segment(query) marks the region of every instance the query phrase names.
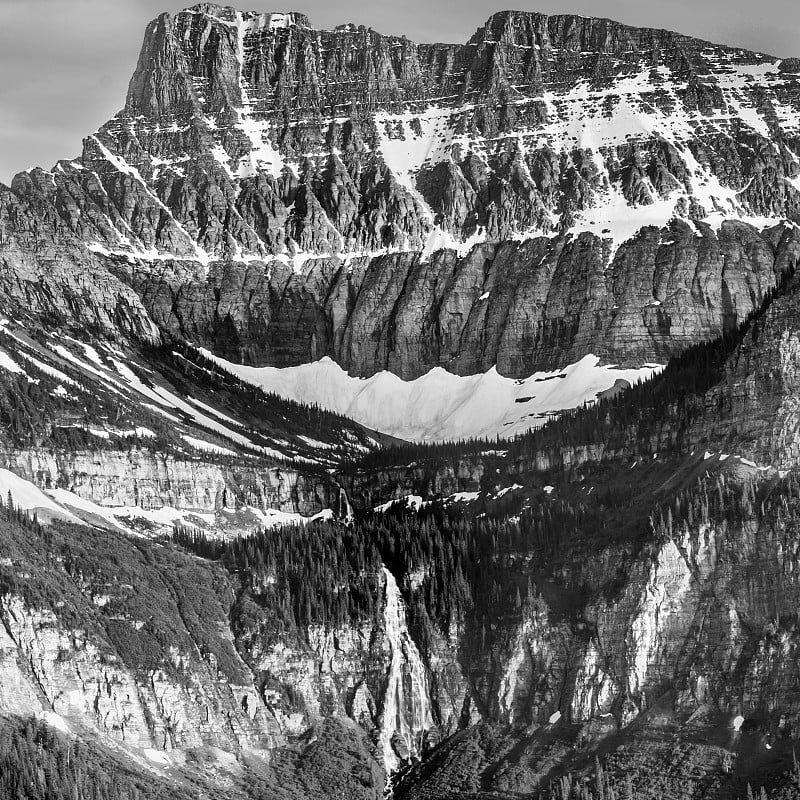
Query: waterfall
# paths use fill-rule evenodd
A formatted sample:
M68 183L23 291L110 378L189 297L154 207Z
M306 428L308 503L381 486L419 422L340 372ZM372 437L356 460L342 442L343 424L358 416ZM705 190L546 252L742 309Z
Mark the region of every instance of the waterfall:
M419 756L422 732L434 727L427 670L407 627L405 605L395 579L390 571L384 567L385 586L384 633L384 647L388 650L390 658L380 731L379 744L387 774L387 793L390 793L390 776L398 767L401 761L393 743L400 740L409 756Z
M353 510L346 492L343 487L339 486L338 511L338 516L345 521L350 522L353 520Z

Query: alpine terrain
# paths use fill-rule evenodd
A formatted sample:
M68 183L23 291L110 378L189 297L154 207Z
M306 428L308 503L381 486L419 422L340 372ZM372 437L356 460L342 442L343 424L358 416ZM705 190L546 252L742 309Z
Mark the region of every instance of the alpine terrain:
M318 31L304 14L249 11L204 3L150 22L121 112L85 138L80 155L17 174L0 196L0 797L64 800L377 798L491 800L800 799L800 62L601 19L511 11L496 13L464 44L419 44L354 24Z

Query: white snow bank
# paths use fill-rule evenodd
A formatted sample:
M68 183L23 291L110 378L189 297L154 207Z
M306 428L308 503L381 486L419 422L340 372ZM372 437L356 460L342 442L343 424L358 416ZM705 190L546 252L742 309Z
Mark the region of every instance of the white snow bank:
M65 719L60 715L56 713L48 711L41 711L38 716L49 726L63 733L71 733L71 729Z
M189 508L180 509L172 506L148 509L135 506L101 506L68 490L59 488L48 490L47 494L61 508L71 509L91 522L100 518L113 527L127 533L138 533L142 522L154 526L157 532L169 533L175 524L193 527L200 527L212 533L227 529L232 521L240 514L249 515L259 527L270 528L290 524L304 524L316 520L326 520L333 517L332 509L325 509L314 515L306 517L298 513L270 509L264 510L250 506L234 509L223 509L218 512L205 512Z
M347 416L372 429L412 441L438 441L470 437L510 437L542 425L550 416L595 400L597 394L610 388L620 378L632 383L651 377L662 369L662 365L649 365L636 369L622 369L599 365L599 358L591 354L560 371L535 373L525 380L502 377L494 367L486 373L463 377L453 374L439 367L412 381L406 381L385 370L367 379L352 377L329 358L295 367L283 368L242 366L218 358L207 350L203 353L240 378L284 398L306 403L314 403L324 408Z
M101 506L66 489L57 488L48 490L47 493L51 498L61 506L69 508L79 514L84 513L104 520L117 529L128 530L118 523L113 513L115 509L105 506Z
M515 483L511 486L502 488L495 494L494 499L499 499L506 495L509 492L515 491L524 488L520 485Z
M172 762L170 758L166 752L149 748L145 748L143 752L146 758L153 763L165 766L170 766Z
M374 507L374 512L384 513L390 509L395 504L403 504L408 508L418 511L422 507L427 504L420 495L408 495L403 498L392 500Z
M32 483L6 469L0 469L0 495L4 503L10 494L15 507L38 514L43 520L57 518L73 522L81 522L78 518L59 505Z
M234 451L198 438L183 434L182 437L191 447L197 450L205 451L223 455L235 456L237 454Z
M472 502L478 498L481 492L461 492L455 493L449 496L448 499L451 502Z
M0 350L0 368L13 373L22 373L23 371L4 350Z
M330 509L325 509L311 516L307 516L294 512L287 512L274 509L267 509L266 511L253 507L246 507L242 510L248 511L256 516L263 527L268 529L278 527L284 525L301 525L318 520L329 520L333 518L333 511Z

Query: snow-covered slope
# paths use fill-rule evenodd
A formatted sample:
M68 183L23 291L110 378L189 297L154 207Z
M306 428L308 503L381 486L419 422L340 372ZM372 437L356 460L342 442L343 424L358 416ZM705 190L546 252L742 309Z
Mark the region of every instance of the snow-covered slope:
M176 526L200 528L212 535L231 535L288 523L298 523L349 511L340 487L330 471L345 451L361 453L377 444L375 435L353 422L320 410L281 401L269 401L257 390L223 373L188 347L181 352L97 338L90 341L39 327L34 320L0 319L0 499L37 515L41 521L59 520L136 533L169 532Z
M53 519L76 523L81 521L63 505L47 495L32 483L20 477L7 469L0 468L0 495L4 503L11 503L14 507L25 511L32 515L36 515L42 521L47 521Z
M312 441L309 428L299 423L292 432L279 431L264 419L254 420L241 412L247 406L225 407L226 400L215 390L208 396L203 387L167 374L176 366L186 373L195 369L194 379L201 384L212 379L207 370L192 362L192 349L184 355L169 351L144 357L134 349L103 340L83 341L64 334L33 333L21 322L4 319L0 323L0 372L14 376L25 385L34 385L41 393L48 386L46 403L54 405L54 429L63 434L70 431L88 440L137 445L158 443L161 449L189 456L264 458L275 461L326 461L327 453L343 445L365 449L375 442L357 427L342 420L347 432L334 432L335 425L317 433Z
M367 379L351 377L330 358L291 368L251 367L230 363L206 353L234 375L280 397L304 401L347 416L374 430L411 441L439 441L473 437L510 437L539 426L562 411L596 401L599 394L649 378L662 368L651 363L640 368L622 368L612 365L601 365L598 357L590 355L562 370L536 373L523 380L500 376L495 368L484 374L462 377L437 367L416 380L405 381L386 370Z

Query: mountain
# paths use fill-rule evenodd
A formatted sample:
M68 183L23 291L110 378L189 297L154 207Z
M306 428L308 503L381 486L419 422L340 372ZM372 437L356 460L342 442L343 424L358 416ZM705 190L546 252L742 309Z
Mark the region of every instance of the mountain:
M352 25L317 32L301 14L261 14L202 4L150 23L122 112L85 140L81 157L17 175L2 200L4 243L41 235L52 245L69 235L136 291L155 324L235 362L283 367L330 357L354 376L369 376L384 369L410 380L439 365L460 376L497 370L515 378L564 367L591 353L611 363L662 362L688 345L721 333L746 315L776 281L775 262L784 252L762 234L765 227L796 222L800 211L800 101L796 62L604 20L514 12L496 14L464 45L422 45Z
M0 200L1 246L19 261L18 249L49 251L110 272L106 280L132 287L153 323L170 335L204 347L229 362L280 368L331 359L354 378L388 371L409 382L439 367L458 376L491 374L527 379L574 365L589 355L630 368L663 362L689 345L720 334L744 318L773 286L797 236L800 119L797 62L603 20L513 12L496 13L465 45L420 45L352 25L317 32L302 14L261 14L202 4L149 24L123 111L86 139L80 158L18 174ZM436 424L443 413L435 379L419 407L433 410L408 436L515 433L563 408L555 404L522 414L511 398L492 429ZM33 294L13 267L14 296ZM324 364L314 368L317 386L332 378ZM605 390L624 376L596 375Z
M422 45L350 24L319 32L303 14L249 12L204 3L150 23L122 112L87 138L80 157L18 174L0 197L0 793L25 798L474 798L500 800L800 797L798 662L798 259L800 255L800 62L598 19L519 12L496 13L465 45Z

